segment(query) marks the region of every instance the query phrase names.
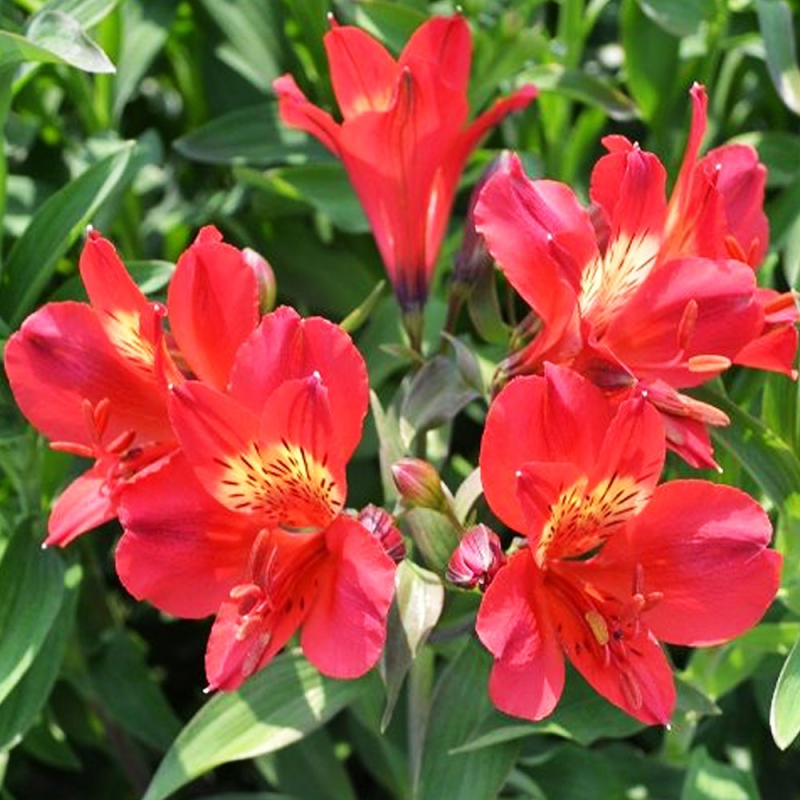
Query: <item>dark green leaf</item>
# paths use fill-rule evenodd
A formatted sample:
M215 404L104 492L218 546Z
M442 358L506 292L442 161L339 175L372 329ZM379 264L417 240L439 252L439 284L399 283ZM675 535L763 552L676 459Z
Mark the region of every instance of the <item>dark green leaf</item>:
M406 4L381 0L370 0L370 3L359 3L355 8L355 20L356 24L386 43L390 49L398 52L403 48L415 29L425 22L427 16Z
M277 750L294 742L322 725L357 696L367 678L357 681L339 681L323 677L298 652L288 652L279 656L266 668L260 671L235 692L216 695L201 709L182 731L159 766L143 800L162 800L184 785L220 764L250 758Z
M472 738L486 716L493 713L487 689L491 657L476 640L472 639L442 675L437 684L426 730L419 777L414 796L415 800L490 800L496 797L515 761L518 750L518 742L503 742L472 753L455 754L454 750Z
M444 573L448 562L459 541L459 534L445 515L438 512L422 508L414 508L407 512L404 518L415 545L418 549L427 565L439 573Z
M76 240L92 217L118 186L125 173L134 145L128 142L119 151L100 160L81 175L49 198L36 213L30 225L11 250L0 280L0 314L15 328L28 313L52 274L57 261Z
M247 164L261 167L284 162L300 162L325 158L325 151L305 133L284 126L280 121L275 100L248 108L240 109L217 118L177 140L174 147L185 157L200 162L214 164Z
M541 92L552 92L602 109L613 119L621 121L631 120L637 118L637 109L635 103L606 79L575 69L569 69L558 64L542 64L525 70L520 76L521 80L533 82Z

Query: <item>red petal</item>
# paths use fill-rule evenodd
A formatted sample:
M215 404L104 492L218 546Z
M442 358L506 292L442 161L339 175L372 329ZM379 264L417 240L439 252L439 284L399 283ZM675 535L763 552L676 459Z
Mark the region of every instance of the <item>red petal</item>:
M116 499L106 487L106 465L96 465L71 483L55 502L48 523L48 534L45 544L65 547L80 535L116 517L117 513Z
M170 327L182 354L197 377L220 389L226 388L238 346L255 330L259 318L258 305L258 288L255 274L240 250L219 241L213 241L201 232L196 242L179 258L168 292L168 307Z
M530 547L535 551L540 535L552 517L553 506L557 504L564 491L575 485L581 479L586 477L575 464L554 462L535 462L531 461L524 464L517 472L517 500L525 515L526 525L519 531L530 535Z
M579 291L582 270L597 256L595 234L588 215L566 185L551 181L530 181L524 173L519 159L513 156L491 178L482 191L475 209L476 229L485 237L488 248L514 287L548 324L553 323L551 310L556 304L556 294Z
M365 112L385 110L389 106L400 69L398 65L386 49L374 38L360 29L349 26L336 26L325 35L324 42L328 57L331 79L338 104L343 116L346 120Z
M280 117L284 124L290 127L298 128L314 136L325 146L336 155L340 155L338 140L339 128L330 115L308 101L297 85L292 75L284 75L273 81L272 88L278 97Z
M564 658L542 597L541 574L534 564L529 551L521 551L512 557L504 568L499 570L483 598L476 622L476 631L483 644L496 657L488 686L492 702L505 713L532 720L541 719L552 712L562 693L564 681Z
M91 231L85 243L80 257L79 268L81 277L92 305L100 314L119 311L142 316L150 312L150 303L130 276L111 242L104 238L95 231Z
M399 63L401 67L408 66L418 75L423 75L426 79L442 81L451 92L466 96L470 72L472 44L468 23L460 13L449 17L435 17L427 21L417 29L407 43L400 56Z
M674 215L678 219L688 216L686 212L691 199L691 187L693 175L697 162L697 156L706 130L708 97L704 86L698 83L694 83L690 91L692 103L692 115L690 131L680 171L674 187L670 203L670 217Z
M733 360L738 364L755 368L769 370L782 373L793 379L797 379L797 371L794 367L797 352L798 334L796 325L792 322L787 324L781 324L771 328L747 344L738 352Z
M362 427L368 404L368 379L363 359L350 338L340 327L318 317L303 320L293 309L282 307L264 317L258 329L241 347L231 377L231 395L258 412L277 387L284 381L310 377L317 371L328 391L328 397L338 446L344 460L348 460L361 438Z
M163 398L153 378L149 380L140 372L131 368L110 343L93 310L83 303L49 303L27 318L20 330L9 339L4 352L4 363L16 401L27 418L48 438L64 442L92 443L83 407L85 399L95 406L106 398L111 403L106 436L110 440L128 430L135 430L143 436L158 440L172 439Z
M666 483L657 489L650 504L628 527L628 540L603 553L603 557L642 565L645 592L661 592L664 598L645 614L644 621L659 638L671 643L695 646L716 643L739 635L757 623L769 606L778 588L781 556L768 548L772 532L769 520L761 507L746 494L734 488L697 480Z
M623 656L615 648L620 646L611 644L602 649L592 638L594 634L586 619L577 615L573 606L560 603L558 598L550 594L550 612L560 634L564 648L570 660L592 687L610 702L646 724L667 724L675 707L676 693L671 669L660 646L645 625L641 625L637 633L625 639ZM603 651L608 651L608 659L604 658Z
M696 386L709 379L713 374L692 371L687 364L688 359L696 355L717 355L732 358L761 328L763 315L755 299L755 284L752 270L740 262L694 258L688 258L664 263L652 273L611 324L602 340L638 378L647 381L660 379L676 387ZM693 300L697 305L696 318L687 336L682 323L687 306Z
M183 618L199 618L216 612L234 586L241 582L246 572L251 546L257 530L245 515L232 512L215 501L200 485L184 456L178 456L157 472L142 478L126 488L120 499L119 516L125 532L116 550L116 570L123 584L136 599L146 600L167 613Z
M612 409L600 390L571 370L547 365L546 378L522 377L515 379L499 394L490 407L481 447L480 464L483 486L487 501L495 514L514 530L525 531L527 521L517 497L517 473L527 462L558 462L575 464L583 475L588 475L596 463L603 437L613 417Z
M372 538L357 521L339 516L325 532L328 560L320 576L320 587L302 629L301 644L306 657L324 674L337 678L355 678L369 670L378 660L385 640L387 615L394 593L395 564L384 552L379 542Z

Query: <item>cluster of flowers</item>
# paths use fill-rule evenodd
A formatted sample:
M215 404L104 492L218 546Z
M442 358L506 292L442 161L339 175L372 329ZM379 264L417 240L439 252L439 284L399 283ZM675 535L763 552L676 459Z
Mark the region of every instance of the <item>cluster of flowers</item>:
M657 157L618 135L603 140L608 152L593 169L589 211L563 183L527 179L516 156L505 157L482 182L470 208L467 263L480 270L488 252L532 310L499 374L479 453L482 484L491 511L523 541L504 554L500 537L483 524L466 531L448 566L451 583L483 592L476 634L495 658L489 689L493 702L507 713L538 720L554 709L564 684L565 655L599 693L644 723L667 723L676 703L671 668L659 642L704 646L737 636L759 620L777 592L781 558L769 548L772 525L759 505L738 489L695 479L659 484L667 446L695 466L715 465L706 425L727 425L725 414L678 391L698 385L736 363L793 374L797 314L792 296L756 286L755 271L767 249L768 231L763 209L765 170L750 147L727 145L698 158L706 117L706 92L694 86L692 129L672 198L666 200L666 172ZM108 241L90 232L79 267L91 303L51 303L32 315L6 345L5 366L19 407L56 448L94 459L94 465L60 496L50 516L48 544L62 544L116 516L125 530L115 553L119 577L133 595L181 618L216 614L205 659L210 688L232 689L266 664L298 630L305 655L325 674L347 679L374 666L383 647L397 561L406 556L402 538L388 512L370 505L358 513L346 509L346 465L359 441L369 396L365 362L345 331L321 318L302 319L288 307L262 315L264 259L224 243L215 229L206 227L177 263L164 308L142 296ZM342 159L366 212L414 342L462 167L480 138L509 111L528 105L536 92L525 87L467 125L471 39L466 21L459 15L431 20L416 31L398 61L362 30L334 24L325 41L342 124L308 101L289 75L275 82L283 121L312 133ZM397 471L398 484L438 497L431 466L408 461Z

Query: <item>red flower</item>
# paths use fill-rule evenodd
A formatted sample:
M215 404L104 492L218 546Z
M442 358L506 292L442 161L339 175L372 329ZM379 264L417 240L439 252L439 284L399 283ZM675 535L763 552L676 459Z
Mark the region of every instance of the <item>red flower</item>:
M395 564L382 545L382 535L342 513L346 495L345 466L359 441L368 400L367 368L350 339L340 328L320 318L301 320L293 310L284 307L269 315L238 350L227 394L195 380L173 388L169 413L183 452L157 473L132 485L122 499L120 518L125 531L117 551L117 571L130 593L182 618L217 613L205 659L210 688L233 689L272 658L299 627L305 655L324 673L336 677L357 677L375 664L384 643L386 615L393 595Z
M95 460L95 465L72 483L56 501L48 525L47 544L65 545L82 533L116 516L119 493L178 447L168 419L163 374L179 379L181 368L218 386L225 386L237 345L254 329L258 319L256 277L237 249L221 242L221 235L211 227L202 229L194 244L180 257L169 289L168 302L171 336L165 337L161 326L165 308L146 299L127 272L110 242L91 230L80 259L80 273L91 304L68 302L47 304L29 317L9 340L4 353L5 366L16 401L29 421L51 441L53 447Z
M333 87L344 120L341 124L307 100L289 74L274 81L283 122L313 134L344 163L367 217L403 311L414 312L424 304L462 169L467 158L483 136L509 112L526 106L535 96L534 87L526 87L495 103L491 108L468 125L467 87L471 60L471 40L468 25L461 15L431 19L416 31L396 61L378 41L356 27L334 25L325 37Z
M697 162L696 155L705 125L705 91L697 85L693 90L694 116L686 157L669 205L665 195L666 172L656 157L617 135L603 140L610 153L598 161L591 178L592 215L582 208L568 186L547 180L529 181L516 158L491 178L476 207L477 226L508 279L538 315L531 340L509 358L501 369L506 377L524 373L540 373L545 361L570 365L620 400L636 385L649 390L650 399L666 416L668 444L694 466L714 466L706 425L728 424L724 414L675 390L699 385L736 362L792 374L797 338L793 297L757 289L752 266L763 256L767 242L767 223L762 210L764 170L752 149L740 145L718 148Z
M516 552L496 574L483 599L477 619L477 634L496 659L489 683L492 700L503 712L538 720L553 711L563 689L565 655L599 693L631 715L647 723L667 723L674 707L675 691L670 666L657 641L696 646L721 642L740 634L758 621L777 592L781 555L767 549L771 535L770 521L759 505L738 489L703 481L683 480L656 486L664 461L664 438L659 414L640 397L627 400L615 410L596 387L569 369L547 365L544 377L521 377L509 383L490 407L480 457L482 481L489 506L507 525L527 536L528 546Z

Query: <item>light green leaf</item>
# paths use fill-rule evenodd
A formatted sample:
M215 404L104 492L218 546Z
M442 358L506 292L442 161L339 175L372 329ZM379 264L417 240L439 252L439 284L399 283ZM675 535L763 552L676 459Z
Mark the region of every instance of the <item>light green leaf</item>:
M760 796L752 774L716 761L709 756L705 749L701 747L693 752L680 800L759 800Z
M4 701L34 662L61 607L65 589L62 563L58 555L51 551L44 551L32 535L29 524L22 524L15 532L0 561L0 703Z
M788 108L800 115L800 70L798 66L795 42L796 38L792 10L788 3L783 0L758 0L756 5L760 28L763 35L768 69L773 82L778 93Z
M534 83L540 92L552 92L603 109L613 120L624 121L635 119L638 115L636 104L623 92L606 79L575 69L569 69L558 64L542 64L530 68L522 72L518 78Z
M638 0L646 15L667 31L675 36L687 36L699 31L703 23L712 18L715 12L715 0L692 0L688 2L684 0Z
M51 0L42 7L41 12L48 11L58 11L66 13L73 17L85 28L91 27L103 19L116 8L121 0Z
M406 513L404 519L415 545L418 549L427 565L439 573L444 573L451 555L459 543L459 533L445 515L433 510L421 508L413 508Z
M174 147L185 157L203 163L232 165L245 164L263 167L278 163L319 160L327 157L323 148L303 132L292 129L282 124L279 118L277 102L268 101L259 105L234 111L217 118L177 140Z
M58 260L76 240L96 212L120 184L133 151L133 143L125 143L119 151L102 159L45 201L22 236L17 241L11 251L0 279L0 315L8 321L15 328L29 312L52 275Z
M778 747L784 750L794 741L800 731L800 639L798 639L786 660L781 671L772 700L770 712L770 726L774 740Z
M356 681L338 681L324 677L297 652L288 652L279 656L266 668L257 673L235 692L218 694L207 703L184 728L160 764L143 800L161 800L196 778L221 764L250 758L272 752L293 743L319 727L358 696L369 677Z
M384 498L387 502L393 500L397 497L397 491L391 471L391 466L406 455L406 450L401 439L398 416L394 407L383 408L376 393L371 390L370 395L370 405L379 441L379 457Z
M388 47L398 53L405 45L416 28L426 21L426 15L406 4L381 0L370 0L370 3L360 3L355 6L355 21L357 25L386 43Z
M72 631L82 570L77 563L66 569L64 573L65 596L57 615L33 663L0 706L0 752L13 747L32 725L45 703L60 672L68 638Z
M481 479L480 470L477 466L461 484L457 490L454 499L454 512L458 520L463 524L465 523L468 515L474 504L483 493L483 489Z
M386 281L382 280L376 284L374 288L359 306L352 311L341 321L340 326L342 329L351 334L364 325L371 316L373 311L383 295L383 291L386 285Z
M34 60L48 60L73 66L85 71L95 73L112 73L116 70L108 57L98 45L89 37L76 19L65 12L44 10L35 15L28 26L25 38L41 49L51 54L54 58Z
M440 617L444 602L444 588L438 576L408 561L403 561L398 566L395 580L396 588L395 601L389 615L386 645L381 662L381 672L386 685L387 701L381 725L383 731L388 725L404 680L416 656Z

